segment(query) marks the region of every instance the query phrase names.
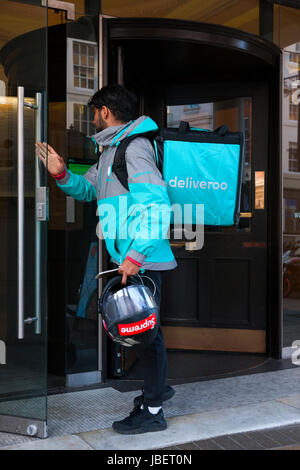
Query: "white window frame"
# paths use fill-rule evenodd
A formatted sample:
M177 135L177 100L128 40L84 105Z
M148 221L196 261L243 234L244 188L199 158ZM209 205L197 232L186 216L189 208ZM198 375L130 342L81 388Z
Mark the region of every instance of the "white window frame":
M288 121L291 123L297 123L298 121L298 107L299 105L294 104L292 101L292 93L298 89L295 88L290 91L288 95ZM292 115L291 109L294 109L297 115L296 119L291 119L291 115Z
M67 109L67 128L68 130L72 124L74 127L74 104L83 105L83 106L87 106L88 100L86 95L71 93L73 94L68 94Z
M289 141L288 152L288 165L289 173L299 173L299 170L290 170L290 163L291 164L293 164L293 162L297 162L298 164L298 159L289 158L291 153L293 154L292 150L298 150L298 147L297 142L291 141ZM291 165L292 166L294 165Z
M73 109L73 124L75 129L74 107L76 105L82 106L86 106L87 110L87 116L89 112L89 105L88 107L87 103L82 103L74 102L72 103ZM83 119L79 119L80 126L81 128L82 122L83 124ZM86 120L88 121L84 121L87 123L87 131L89 126L90 121ZM86 135L87 136L89 137L94 134L92 134L90 135L88 131ZM84 132L80 129L79 132L83 133ZM92 132L95 133L96 131Z
M89 41L73 38L67 38L67 93L77 93L81 95L86 95L91 96L97 91L98 87L98 57L97 48L98 44L95 42ZM74 78L73 43L77 42L81 44L85 44L91 46L96 46L96 50L94 67L95 72L94 77L94 88L92 89L77 87L74 86Z

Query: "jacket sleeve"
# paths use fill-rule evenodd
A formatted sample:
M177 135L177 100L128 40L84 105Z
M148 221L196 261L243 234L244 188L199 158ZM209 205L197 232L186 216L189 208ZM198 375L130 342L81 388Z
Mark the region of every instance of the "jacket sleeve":
M74 198L79 201L84 201L89 202L97 198L96 186L97 184L97 164L95 164L83 175L79 175L75 174L68 170L66 170L66 174L62 180L56 181L57 186L61 189L68 195Z
M133 240L131 247L126 256L137 264L142 265L144 261L157 245L161 244L162 239L167 238L170 222L171 212L170 201L167 192L167 185L157 167L155 153L152 144L148 139L142 137L136 139L128 145L126 152L126 160L128 175L128 184L133 207L130 208L130 213L133 214L134 220L131 236Z

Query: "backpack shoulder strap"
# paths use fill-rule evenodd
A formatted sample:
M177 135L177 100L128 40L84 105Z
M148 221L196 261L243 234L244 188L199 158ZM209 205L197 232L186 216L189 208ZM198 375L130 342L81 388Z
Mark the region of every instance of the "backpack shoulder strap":
M148 138L153 146L155 152L156 152L154 142L153 140L157 131L153 132L149 132L142 134L136 134L127 138L123 139L117 147L114 158L114 161L112 166L112 170L115 174L125 189L129 190L128 181L128 174L125 155L128 146L135 138L142 137Z

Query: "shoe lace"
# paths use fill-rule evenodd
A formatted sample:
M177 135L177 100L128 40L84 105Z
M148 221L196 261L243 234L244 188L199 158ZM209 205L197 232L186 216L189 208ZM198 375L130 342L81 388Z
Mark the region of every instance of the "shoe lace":
M129 416L132 417L136 416L138 414L142 411L140 407L141 406L137 406L130 412Z

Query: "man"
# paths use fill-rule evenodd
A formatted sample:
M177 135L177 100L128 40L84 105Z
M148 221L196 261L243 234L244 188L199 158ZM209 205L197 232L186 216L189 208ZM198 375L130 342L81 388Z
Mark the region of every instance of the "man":
M136 275L142 268L156 285L155 301L160 305L161 287L161 272L177 267L167 236L170 220L170 204L165 183L156 165L156 156L151 142L145 137L135 138L128 146L126 152L126 161L129 191L122 185L112 170L115 152L120 142L128 136L157 129L157 125L148 116L142 116L133 121L136 99L134 95L121 85L112 85L102 88L88 101L94 112L94 123L97 132L92 138L102 150L98 164L93 165L84 176L72 174L65 166L64 160L46 143L36 142L36 153L44 164L48 163L48 171L56 180L58 186L67 194L81 201L89 201L97 199L101 228L111 260L119 266L119 271L122 275L122 283L125 284L128 276ZM139 355L144 369L144 386L142 395L135 398L134 409L127 418L113 423L113 430L123 434L134 434L162 430L167 427L162 408L162 402L172 397L176 391L166 384L167 359L162 331L160 327L158 333L153 343ZM132 229L124 235L124 228L135 223L136 229ZM159 236L149 237L149 233L159 233Z

